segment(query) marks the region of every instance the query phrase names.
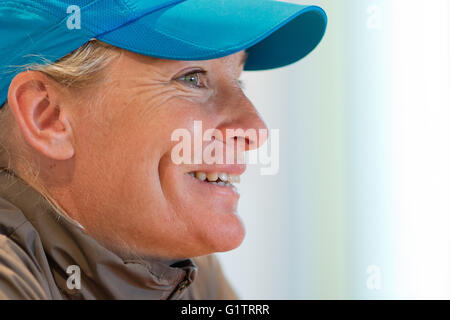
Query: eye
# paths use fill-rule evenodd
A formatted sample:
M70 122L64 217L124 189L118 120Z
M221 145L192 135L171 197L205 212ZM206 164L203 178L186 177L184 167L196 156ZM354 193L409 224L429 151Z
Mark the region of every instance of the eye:
M205 73L205 71L192 71L178 78L177 80L191 87L196 88L204 88L205 86L202 80L202 77Z

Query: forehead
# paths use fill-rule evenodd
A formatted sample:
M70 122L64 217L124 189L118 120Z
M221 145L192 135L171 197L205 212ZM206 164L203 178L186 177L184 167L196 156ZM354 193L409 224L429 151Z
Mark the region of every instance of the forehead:
M126 54L130 56L134 60L145 64L149 64L155 66L165 66L169 65L174 66L187 64L200 63L223 63L228 65L243 66L245 63L248 56L247 52L244 50L224 57L208 60L187 61L177 60L170 60L168 59L151 57L127 51Z
M240 65L244 65L248 57L248 53L244 50L223 58L224 59L230 60L229 61Z

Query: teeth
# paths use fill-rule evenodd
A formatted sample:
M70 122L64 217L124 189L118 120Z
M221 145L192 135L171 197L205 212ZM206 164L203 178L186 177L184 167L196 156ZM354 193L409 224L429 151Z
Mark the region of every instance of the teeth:
M221 172L222 173L208 173L197 171L199 172L191 172L188 174L202 181L207 181L210 183L218 185L223 186L229 185L233 183L239 183L240 181L240 176L238 175L233 175Z
M220 180L226 182L224 181L228 181L228 174L226 173L219 173L218 177Z
M219 176L218 173L208 173L207 176L207 180L211 182L213 182L217 180Z
M207 176L204 172L196 172L195 175L196 178L202 181L206 180Z

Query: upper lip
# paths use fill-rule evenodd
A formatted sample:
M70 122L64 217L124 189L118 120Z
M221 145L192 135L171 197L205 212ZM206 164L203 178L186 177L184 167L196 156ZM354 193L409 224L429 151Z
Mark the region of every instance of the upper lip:
M192 166L188 169L187 173L194 172L203 172L207 174L210 173L225 173L233 175L241 175L245 172L246 168L246 164L242 164L222 165L216 164L214 165L200 165L196 166L196 165Z

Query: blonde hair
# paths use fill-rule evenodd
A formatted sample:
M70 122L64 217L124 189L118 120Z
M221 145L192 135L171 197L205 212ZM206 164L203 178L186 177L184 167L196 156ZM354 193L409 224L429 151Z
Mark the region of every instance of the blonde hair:
M63 86L69 88L83 88L101 79L103 70L109 65L120 49L106 43L96 40L91 40L76 50L65 56L56 62L52 63L42 58L42 63L29 65L21 67L21 71L39 71L51 78ZM9 155L10 153L10 135L14 123L11 112L6 102L0 110L0 165L6 162L10 163Z

